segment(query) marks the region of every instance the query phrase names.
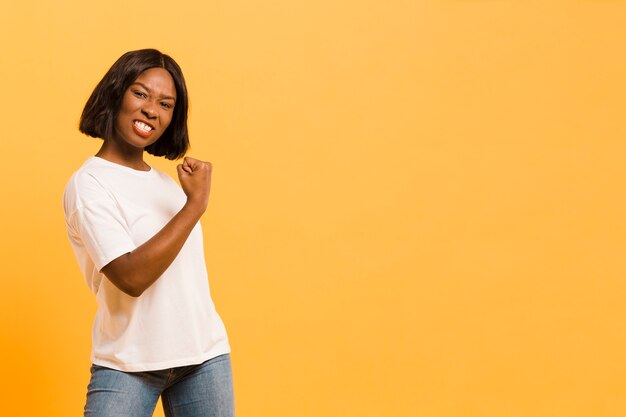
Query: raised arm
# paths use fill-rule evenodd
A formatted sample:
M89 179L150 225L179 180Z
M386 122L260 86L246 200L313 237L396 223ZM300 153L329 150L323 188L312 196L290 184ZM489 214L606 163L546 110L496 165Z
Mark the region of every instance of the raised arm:
M130 296L138 297L159 278L174 260L183 246L192 230L206 209L210 192L212 164L191 158L185 156L183 164L177 166L178 176L183 190L187 197L187 201L183 207L160 231L147 241L132 251L115 259L102 268L104 275L119 289Z

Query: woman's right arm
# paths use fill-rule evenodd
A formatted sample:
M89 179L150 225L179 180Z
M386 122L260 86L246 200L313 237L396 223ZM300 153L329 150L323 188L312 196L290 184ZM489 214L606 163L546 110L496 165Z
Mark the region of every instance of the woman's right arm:
M125 293L133 297L138 297L160 277L174 260L180 251L194 227L206 209L210 192L211 172L212 168L210 163L200 161L185 156L183 164L177 166L179 180L184 191L187 196L187 201L181 210L154 236L131 252L122 255L112 261L102 268L104 275L118 288Z

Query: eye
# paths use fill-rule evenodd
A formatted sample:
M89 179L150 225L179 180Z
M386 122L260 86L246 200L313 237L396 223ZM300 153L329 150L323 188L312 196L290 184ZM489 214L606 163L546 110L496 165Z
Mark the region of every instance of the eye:
M143 98L147 98L147 96L144 92L137 90L131 90L132 94L136 96L136 97Z
M165 102L161 102L161 106L166 109L172 109L173 107L173 105L169 103Z

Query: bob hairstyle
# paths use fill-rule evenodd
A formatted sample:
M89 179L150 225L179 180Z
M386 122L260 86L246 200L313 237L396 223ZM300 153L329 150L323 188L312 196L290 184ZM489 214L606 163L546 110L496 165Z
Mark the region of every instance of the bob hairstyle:
M115 62L95 88L84 107L80 120L79 129L82 133L95 138L108 139L112 138L115 132L115 124L125 92L136 79L145 71L152 68L162 68L168 71L173 79L177 95L171 122L160 138L154 143L144 148L148 153L172 160L182 157L189 148L188 130L187 126L188 98L186 86L182 71L177 63L170 57L155 49L143 49L125 53Z

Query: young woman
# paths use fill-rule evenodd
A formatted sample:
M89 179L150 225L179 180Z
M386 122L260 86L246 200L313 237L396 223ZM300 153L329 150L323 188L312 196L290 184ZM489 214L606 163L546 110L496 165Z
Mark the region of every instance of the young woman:
M206 209L210 192L211 164L187 156L177 168L181 189L172 178L150 166L143 159L144 151L172 160L182 157L189 147L187 124L188 98L184 79L180 67L173 59L154 49L127 52L116 61L93 91L82 113L79 130L87 135L103 139L102 147L74 173L65 188L64 209L69 239L87 284L95 295L98 305L92 336L91 375L85 408L85 417L151 417L160 395L167 417L230 416L234 413L230 350L225 328L211 301L203 252L203 240L199 219Z

